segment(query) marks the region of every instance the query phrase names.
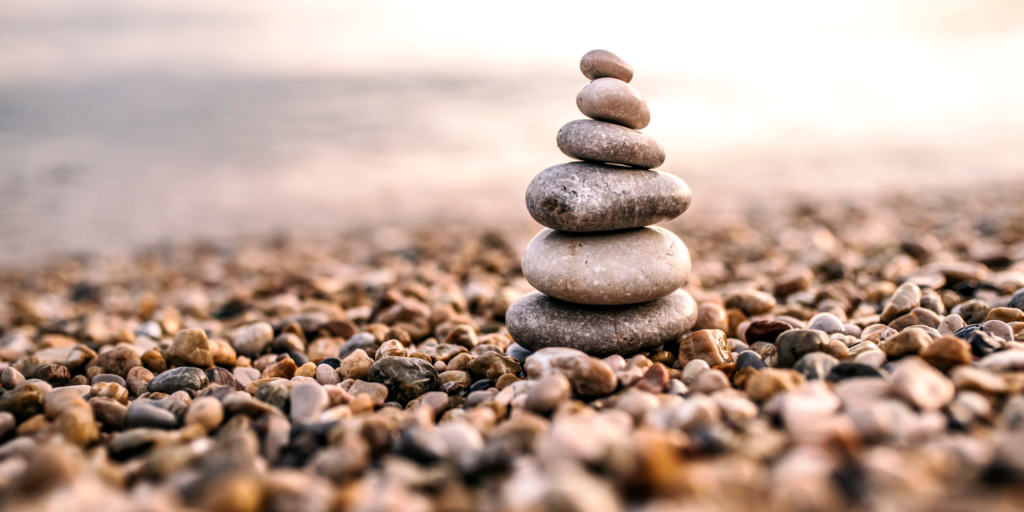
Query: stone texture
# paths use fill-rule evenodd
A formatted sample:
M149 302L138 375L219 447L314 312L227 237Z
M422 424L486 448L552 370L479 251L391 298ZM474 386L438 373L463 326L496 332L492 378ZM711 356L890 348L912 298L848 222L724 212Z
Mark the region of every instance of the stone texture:
M650 122L651 115L648 106L637 90L624 81L614 78L606 77L596 79L579 91L576 98L576 103L581 113L592 119L614 123L636 130L644 129Z
M157 392L169 394L179 390L187 389L198 391L206 387L209 382L207 376L204 371L198 368L190 367L181 367L172 369L158 375L148 382L147 390L151 392Z
M881 315L881 322L886 324L907 313L920 306L921 295L921 290L918 285L911 282L907 282L899 286L893 295L892 300L885 307Z
M272 326L265 322L257 322L241 327L235 332L234 339L234 347L237 353L251 358L258 357L270 344L274 338L274 334Z
M214 364L209 341L205 332L201 329L183 329L176 334L174 340L165 353L165 357L169 364L183 366L192 366L204 368L210 367Z
M777 366L781 368L790 368L802 357L806 354L818 351L827 351L830 340L824 332L815 330L796 329L783 332L777 339L776 344L778 352Z
M665 160L664 148L650 136L628 128L607 122L591 120L576 120L568 123L559 130L556 140L558 148L569 157L592 162L619 164L645 169L653 169L663 164Z
M584 396L600 396L609 394L616 389L618 382L614 372L608 364L579 350L560 347L541 348L526 359L525 370L529 380L541 380L555 374L564 375L570 382L575 393Z
M508 329L515 342L528 350L537 350L547 347L569 347L600 357L618 353L627 354L650 348L677 339L695 323L697 304L686 291L678 290L668 296L648 303L625 306L584 306L561 301L539 293L524 295L510 307L506 319Z
M948 404L953 400L956 388L950 379L918 357L908 357L894 370L890 386L891 392L918 408L924 410L937 410Z
M570 232L589 232L637 228L671 220L684 213L692 203L692 193L687 184L676 176L662 172L585 162L571 162L550 167L539 174L531 181L526 193L526 203L529 213L538 223L553 229Z
M438 387L438 373L431 364L418 358L386 357L372 365L367 373L367 380L385 385L389 391L389 396L394 400L403 404L427 392L432 391Z
M575 234L546 229L540 232L525 249L522 264L523 272L528 282L542 293L563 301L588 305L622 305L653 301L666 296L683 285L689 275L691 264L689 253L682 241L672 233L660 227L647 227L633 230L587 234Z
M887 339L881 342L879 346L887 355L889 359L895 359L909 355L914 355L918 354L931 345L933 340L923 329L906 329L898 334Z
M767 292L750 289L742 289L732 293L726 298L725 305L728 308L735 308L740 310L747 315L756 315L768 312L776 305L776 300L774 296Z
M535 382L533 387L529 392L524 405L527 410L541 414L547 414L553 411L557 406L571 397L572 393L572 384L566 376L560 373L554 373Z
M633 68L620 57L612 52L600 49L588 51L581 59L580 64L581 73L589 79L594 80L605 77L610 77L629 83L633 76Z
M696 360L702 360L710 366L717 366L731 362L731 355L729 343L723 331L712 328L712 330L699 330L679 340L679 364L687 367L689 362Z
M780 334L793 328L791 325L785 322L768 320L757 320L751 322L744 334L746 342L750 344L761 342L774 343Z

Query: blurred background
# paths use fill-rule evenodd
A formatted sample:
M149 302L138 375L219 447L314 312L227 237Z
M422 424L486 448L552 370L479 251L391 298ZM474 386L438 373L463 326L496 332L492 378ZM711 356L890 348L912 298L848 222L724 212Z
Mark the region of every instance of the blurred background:
M695 192L694 209L713 214L751 207L782 208L800 197L851 202L890 193L923 194L1024 180L1024 2L1017 0L947 0L582 2L375 1L134 1L37 0L0 6L0 265L19 265L64 252L122 249L157 243L298 231L335 232L361 227L412 226L452 222L497 226L528 222L523 196L530 179L544 168L567 160L553 144L559 126L580 116L573 98L586 81L577 68L580 55L594 48L612 49L635 67L634 85L652 107L652 124L645 130L665 146L668 158L663 170L684 178Z

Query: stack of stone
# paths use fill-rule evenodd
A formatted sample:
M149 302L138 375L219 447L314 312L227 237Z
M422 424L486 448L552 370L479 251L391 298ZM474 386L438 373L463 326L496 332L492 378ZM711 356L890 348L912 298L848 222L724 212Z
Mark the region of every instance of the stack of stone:
M522 261L524 276L538 292L522 297L510 307L506 317L509 332L518 344L530 351L553 346L575 348L596 356L643 351L679 338L696 323L696 303L688 293L679 289L687 279L692 265L687 248L680 239L667 230L651 225L679 217L693 200L688 186L676 176L650 170L664 163L664 148L651 137L638 131L649 124L650 113L645 101L629 83L633 75L632 67L610 51L593 50L581 59L581 71L592 81L577 94L577 106L589 119L572 121L561 128L557 136L557 145L565 155L581 160L548 168L533 179L526 193L527 207L534 220L547 227L529 243Z

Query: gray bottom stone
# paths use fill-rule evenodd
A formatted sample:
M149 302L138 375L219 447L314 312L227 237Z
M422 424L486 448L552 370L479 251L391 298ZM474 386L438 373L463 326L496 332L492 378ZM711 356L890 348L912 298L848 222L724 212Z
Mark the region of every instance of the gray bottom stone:
M678 339L696 323L697 304L686 291L678 290L665 297L651 302L624 306L586 306L564 302L539 293L532 293L518 299L510 308L506 316L507 327L515 342L527 350L535 351L547 347L566 347L580 350L599 358L613 354L628 354L651 348Z

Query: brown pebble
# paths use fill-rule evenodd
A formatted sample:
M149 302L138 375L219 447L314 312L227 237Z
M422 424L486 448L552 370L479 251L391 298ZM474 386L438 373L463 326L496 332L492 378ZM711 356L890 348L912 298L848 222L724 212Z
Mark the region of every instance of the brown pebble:
M548 376L535 382L528 395L524 406L528 410L541 414L547 414L556 409L558 405L566 401L571 397L572 391L572 387L568 378L561 374L557 373Z
M162 373L168 369L168 365L163 354L158 349L154 349L146 351L142 354L141 359L142 366L156 374Z
M70 381L71 377L70 372L66 366L55 364L45 364L37 367L33 374L34 378L39 379L56 386L64 385Z
M701 302L698 308L696 323L693 328L694 330L715 329L725 332L729 331L729 323L725 308L720 304L713 302Z
M641 390L654 393L660 393L668 383L670 377L668 369L664 364L659 363L655 363L646 370L641 378L636 382L635 387Z
M263 378L277 378L290 379L295 376L297 369L298 369L294 361L289 357L271 364L267 366L260 376Z
M211 432L217 429L223 421L224 417L224 409L220 401L216 398L207 396L195 399L189 407L184 418L184 424L187 425L197 424L202 426L207 432Z
M774 296L769 293L757 290L749 289L743 289L734 292L727 297L725 303L725 307L730 308L736 308L741 310L747 315L756 315L765 313L771 310L776 304L776 300Z
M973 360L970 344L964 340L954 336L947 335L939 338L930 343L927 347L920 351L919 355L927 362L933 366L944 372L949 370L956 365L970 365Z
M169 364L179 366L191 366L205 368L213 366L213 357L210 350L210 344L206 334L202 329L184 329L177 332L171 345L163 355Z
M878 345L883 350L890 359L895 359L909 355L914 355L918 354L932 344L933 340L926 332L920 329L905 329L905 330L885 340Z
M369 357L366 352L361 349L357 349L342 361L339 367L338 372L343 379L364 379L369 369L373 364L374 360Z
M576 103L581 113L592 119L613 123L637 130L645 128L650 122L651 115L647 104L637 90L624 81L614 78L606 77L594 80L578 92L576 99Z
M556 145L567 156L581 160L602 163L620 164L643 169L653 169L663 164L665 160L665 150L657 141L648 135L617 124L585 119L568 122L560 129L556 137Z
M630 82L633 76L633 68L620 57L612 52L600 49L588 51L581 59L580 64L580 69L584 76L591 80L607 77L615 78L624 82Z
M146 392L148 384L155 376L151 371L144 367L138 366L140 367L133 368L125 379L129 390L133 395L138 396Z
M294 376L298 376L310 378L316 378L316 373L317 367L315 363L311 362L305 363L296 370Z
M1016 308L999 307L991 309L985 317L985 321L997 320L1002 321L1007 323L1024 321L1024 311Z
M697 331L681 339L679 343L679 364L683 366L692 360L699 359L705 361L711 366L717 366L731 361L730 348L725 333L720 330L705 330Z
M500 376L496 381L495 386L497 389L501 390L515 382L519 381L519 377L512 373L507 373Z
M774 343L780 334L793 328L790 324L784 322L767 320L757 320L750 323L745 332L745 341L749 344L760 342Z

